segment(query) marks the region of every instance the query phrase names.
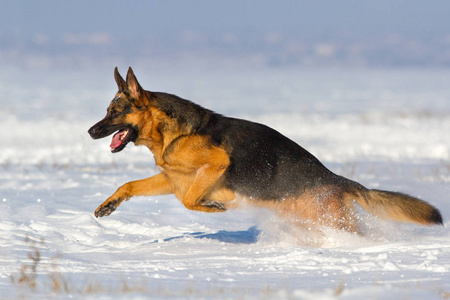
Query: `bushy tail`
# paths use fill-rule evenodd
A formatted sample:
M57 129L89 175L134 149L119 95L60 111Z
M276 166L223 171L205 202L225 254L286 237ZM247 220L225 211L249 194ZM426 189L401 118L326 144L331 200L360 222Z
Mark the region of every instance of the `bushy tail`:
M411 222L423 225L428 225L443 224L442 217L438 209L424 201L408 195L400 193L372 189L362 191L362 196L354 200L364 209L376 216L381 218L394 220L404 222Z

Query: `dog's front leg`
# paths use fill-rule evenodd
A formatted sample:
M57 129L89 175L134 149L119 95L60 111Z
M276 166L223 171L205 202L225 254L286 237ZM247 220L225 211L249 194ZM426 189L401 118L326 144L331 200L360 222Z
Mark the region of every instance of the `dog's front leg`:
M96 209L95 214L96 217L101 217L110 215L122 202L127 200L134 196L148 196L168 194L172 193L172 190L164 174L161 173L152 177L140 180L129 182L123 185L111 196Z
M234 200L234 192L222 186L223 175L230 164L230 159L228 154L225 149L212 145L208 137L197 135L191 135L177 139L171 146L170 151L167 151L164 156L165 162L164 166L174 188L176 196L188 209L207 212L222 212L227 210L227 202Z
M216 165L206 164L198 170L193 182L183 199L183 203L188 209L193 210L208 212L221 212L226 211L226 207L223 201L218 202L216 199L204 199L209 194L211 189L217 182L222 175L225 170L224 166ZM235 198L233 197L229 199L220 199L225 201ZM235 195L230 190L229 194Z

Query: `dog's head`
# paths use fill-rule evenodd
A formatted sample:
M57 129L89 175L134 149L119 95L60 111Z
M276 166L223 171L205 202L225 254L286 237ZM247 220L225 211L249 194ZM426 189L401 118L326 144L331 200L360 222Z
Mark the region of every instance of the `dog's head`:
M144 91L138 82L130 66L128 71L126 81L120 75L116 66L114 74L115 79L118 86L118 92L107 109L107 113L104 118L89 129L88 132L93 139L99 139L110 135L115 132L110 147L113 153L123 150L130 141L136 143L139 137L142 117L149 105L149 101L148 92Z

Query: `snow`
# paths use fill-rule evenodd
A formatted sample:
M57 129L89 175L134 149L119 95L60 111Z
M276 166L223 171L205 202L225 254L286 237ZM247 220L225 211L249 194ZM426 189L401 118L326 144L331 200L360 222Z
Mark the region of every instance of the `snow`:
M37 71L12 68L0 74L2 144L0 157L0 298L5 299L25 298L140 299L154 298L345 299L441 299L450 296L450 232L449 227L450 159L450 70L299 70L279 69L207 71L171 68L158 75L138 66L134 71L144 88L174 93L225 114L250 119L273 127L301 144L335 172L351 178L368 187L405 192L422 198L439 208L444 218L444 226L424 227L379 220L361 210L361 227L364 237L330 230L321 235L295 228L275 217L271 212L250 207L218 214L188 211L174 196L136 197L123 204L109 217L96 219L93 214L95 208L125 182L155 175L158 171L148 150L130 145L119 154L110 154L109 147L110 138L94 141L87 135L87 129L103 117L106 108L116 91L112 70L94 69L82 71L53 70L43 76Z

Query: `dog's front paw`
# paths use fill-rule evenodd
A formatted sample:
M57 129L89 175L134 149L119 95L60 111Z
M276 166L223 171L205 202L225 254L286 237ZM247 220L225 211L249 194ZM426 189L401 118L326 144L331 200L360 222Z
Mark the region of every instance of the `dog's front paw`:
M214 201L207 201L200 204L203 206L219 209L217 210L221 211L226 211L227 209L225 205L223 203Z
M96 210L95 213L96 218L106 216L110 215L119 205L120 203L120 201L116 199L114 200L106 201L99 206Z

